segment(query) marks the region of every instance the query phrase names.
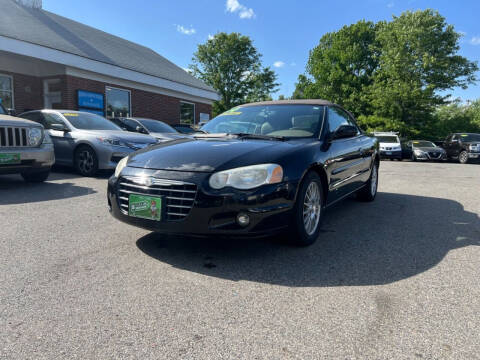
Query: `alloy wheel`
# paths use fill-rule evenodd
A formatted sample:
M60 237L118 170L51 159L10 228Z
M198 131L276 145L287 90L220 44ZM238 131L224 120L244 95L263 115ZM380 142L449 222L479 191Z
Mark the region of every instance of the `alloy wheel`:
M81 172L85 174L89 174L92 170L94 167L94 158L92 154L89 150L82 150L79 154L79 158L78 165Z
M321 199L320 190L319 186L317 182L311 182L308 187L305 195L303 207L303 216L304 228L306 232L309 236L315 233L316 230L319 223L321 212Z

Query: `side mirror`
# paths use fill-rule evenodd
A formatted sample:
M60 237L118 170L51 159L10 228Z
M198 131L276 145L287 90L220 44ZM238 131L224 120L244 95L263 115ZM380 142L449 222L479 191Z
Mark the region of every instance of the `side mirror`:
M67 132L71 131L67 128L67 127L63 125L58 123L55 123L50 125L50 129L53 130Z
M136 132L144 134L147 134L147 132L143 127L139 126L136 127Z
M332 139L337 139L348 138L353 137L357 135L358 131L356 127L351 125L341 125L335 132L333 135Z
M6 110L8 115L12 116L16 116L17 114L15 109L8 109Z

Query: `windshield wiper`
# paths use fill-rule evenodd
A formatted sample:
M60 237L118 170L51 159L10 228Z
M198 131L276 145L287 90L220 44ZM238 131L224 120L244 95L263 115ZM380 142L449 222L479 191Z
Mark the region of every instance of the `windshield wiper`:
M287 138L283 136L267 135L261 134L241 133L232 133L228 135L232 135L236 136L241 139L251 139L268 140L272 140L283 141L287 140Z

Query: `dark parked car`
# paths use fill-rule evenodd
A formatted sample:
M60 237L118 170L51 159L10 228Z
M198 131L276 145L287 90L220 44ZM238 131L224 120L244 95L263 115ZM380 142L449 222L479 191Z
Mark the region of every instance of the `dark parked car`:
M446 153L444 149L434 144L433 142L424 140L412 140L408 141L404 149L405 157L409 158L413 161L422 160L428 161L429 160L446 160Z
M148 134L156 138L160 141L169 141L175 139L181 138L183 136L181 134L169 125L161 121L152 119L144 118L121 117L109 119L121 128L127 131L140 133L144 134Z
M470 133L455 133L448 135L444 142L443 147L447 154L448 159L458 160L460 163L464 164L471 160L476 160L480 159L480 134Z
M202 130L197 129L192 125L188 124L184 124L180 123L181 124L175 124L171 125L174 129L180 133L190 135L196 133L204 133L204 131Z
M215 118L202 128L208 133L157 145L150 150L145 149L122 160L108 183L108 203L112 214L121 221L158 232L197 235L259 236L268 235L288 229L297 245L309 245L318 238L324 208L355 192L364 201L373 201L377 192L379 160L377 139L364 134L357 126L352 115L339 106L323 100L288 100L255 103L237 107ZM249 125L247 132L238 132L238 123Z

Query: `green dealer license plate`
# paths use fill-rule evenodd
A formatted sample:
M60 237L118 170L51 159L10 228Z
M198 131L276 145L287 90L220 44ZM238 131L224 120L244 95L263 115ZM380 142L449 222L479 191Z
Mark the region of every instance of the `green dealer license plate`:
M20 164L21 163L21 159L20 154L16 153L0 153L0 165Z
M135 194L129 194L129 216L147 219L161 221L162 198Z

